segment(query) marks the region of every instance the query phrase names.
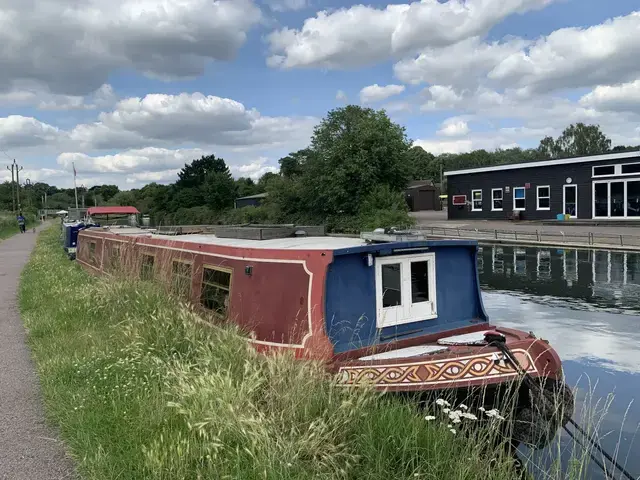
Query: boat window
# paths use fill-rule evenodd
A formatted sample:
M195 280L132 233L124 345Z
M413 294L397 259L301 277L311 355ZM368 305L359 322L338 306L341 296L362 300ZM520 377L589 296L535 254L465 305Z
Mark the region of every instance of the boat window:
M95 263L96 259L96 254L95 256L96 248L96 242L90 242L89 245L89 260L91 263Z
M610 165L608 166L597 166L593 167L592 176L596 177L599 176L603 176L614 175L615 173L615 167L614 165Z
M172 291L177 295L181 297L188 298L190 297L191 289L192 265L188 263L177 260L174 260L172 266Z
M142 254L141 271L140 276L142 280L149 280L153 279L153 273L155 258L153 255L147 254Z
M232 271L229 269L207 266L203 268L203 276L200 303L206 308L213 311L217 314L226 317L228 312L230 288Z
M401 264L397 263L397 264L382 265L382 277L383 299L383 308L397 306L402 304L401 285Z
M416 303L429 301L429 261L417 261L411 263L411 276L412 298L412 303Z
M423 254L383 257L376 258L376 280L377 324L379 328L437 318L436 299L435 253L425 253Z
M115 270L119 267L121 255L120 245L111 245L110 251L109 262L109 267L111 270Z

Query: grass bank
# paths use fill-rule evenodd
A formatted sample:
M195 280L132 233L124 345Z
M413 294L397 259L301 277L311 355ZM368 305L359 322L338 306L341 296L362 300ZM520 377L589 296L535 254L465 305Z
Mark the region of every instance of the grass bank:
M43 232L21 280L20 305L41 380L48 416L58 427L83 476L92 479L363 479L514 479L513 463L501 450L488 447L496 429L477 427L471 414L453 417L434 404L431 411L419 412L410 404L369 391L340 390L317 363L295 361L287 356L261 356L250 349L238 331L231 327L209 327L197 322L197 315L171 298L160 286L151 283L91 277L67 259L59 245L59 232L54 227Z
M0 212L0 240L7 238L19 232L19 228L17 222L16 216L10 212ZM32 228L35 224L35 216L28 214L24 214L26 221L26 228Z

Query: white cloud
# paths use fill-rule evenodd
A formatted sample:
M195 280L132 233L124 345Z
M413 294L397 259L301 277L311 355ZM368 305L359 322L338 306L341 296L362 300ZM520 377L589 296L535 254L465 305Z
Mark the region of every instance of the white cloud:
M443 122L440 129L437 133L442 136L450 137L463 136L469 133L469 129L467 121L459 118L454 117L448 119Z
M342 90L338 90L338 91L336 94L336 100L346 103L348 100L347 94L343 91Z
M203 149L183 149L175 150L152 147L142 149L134 149L111 155L93 156L77 152L67 152L60 154L57 158L57 164L67 171L72 171L72 166L74 162L78 172L95 174L100 173L145 173L150 174L175 169L179 169L194 159L207 154Z
M267 0L267 4L273 11L277 12L292 11L296 11L301 10L309 6L309 0Z
M268 164L269 159L266 157L259 157L258 159L247 164L237 165L231 166L230 169L234 177L249 177L256 181L266 173L276 173L280 170L276 167Z
M202 74L206 63L213 60L232 60L245 41L247 31L261 20L261 10L250 0L182 0L178 2L163 0L90 0L71 2L60 0L40 0L36 3L17 0L3 0L0 16L0 91L17 90L22 81L33 81L47 86L51 92L74 96L85 95L104 84L112 70L128 67L159 78L191 77Z
M35 118L16 115L11 115L0 119L0 148L7 150L18 148L31 147L42 145L55 143L61 140L65 136L65 132L51 125L41 122Z
M580 100L580 104L586 107L596 108L600 110L633 112L640 113L640 79L630 83L608 86L598 86L591 92L583 96Z
M392 96L398 95L404 91L405 87L402 85L393 85L379 86L378 84L374 84L361 89L360 94L360 99L361 103L372 103L384 100Z
M272 55L267 60L268 66L285 68L306 67L318 67L336 69L357 67L382 61L392 56L404 55L430 47L445 47L471 37L485 34L509 15L543 7L554 0L452 0L442 3L437 0L423 0L409 4L389 5L383 9L360 5L340 9L332 12L326 11L317 12L316 17L306 19L300 30L285 28L271 33L267 38Z
M433 85L424 90L423 94L429 99L422 105L421 110L426 111L440 110L457 108L463 100L462 94L456 92L451 86Z
M292 143L297 144L308 142L314 126L318 123L318 119L311 117L272 117L262 116L255 109L246 109L242 103L229 99L195 93L191 94L184 93L179 95L149 94L142 98L128 98L119 102L113 111L99 114L99 122L78 125L70 133L70 139L86 149L140 148L150 144L171 145L192 144L211 145L275 147Z
M640 74L640 64L637 60L640 56L640 11L621 17L617 17L602 24L583 29L579 28L566 28L555 31L546 37L538 39L530 48L507 56L488 74L490 79L508 87L520 87L527 94L548 92L564 88L576 88L601 84L609 84L635 80Z
M426 83L440 85L465 86L474 84L484 77L506 57L521 50L528 43L520 39L509 39L503 42L485 43L478 37L470 37L452 45L441 48L428 48L422 51L417 57L402 60L394 65L394 75L403 82L413 84Z
M454 154L467 152L475 149L473 141L465 139L466 140L453 140L449 141L431 140L418 140L414 141L413 145L422 147L426 151L438 156L443 153L454 153Z
M12 108L24 106L33 106L40 110L58 111L79 110L91 110L101 108L111 107L115 103L117 98L110 84L105 84L89 95L85 96L54 94L50 92L40 84L29 82L25 82L20 89L15 89L4 93L0 93L0 106L5 105Z

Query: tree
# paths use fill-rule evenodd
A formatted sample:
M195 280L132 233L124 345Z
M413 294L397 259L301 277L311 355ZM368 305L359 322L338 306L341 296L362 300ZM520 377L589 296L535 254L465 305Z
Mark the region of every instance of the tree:
M210 172L223 172L229 169L223 159L217 158L213 155L209 155L207 156L202 156L200 159L194 160L189 164L185 164L185 165L178 174L179 180L174 184L178 188L192 188L201 186Z
M410 178L414 180L423 180L427 179L439 182L439 168L440 162L435 161L436 157L419 146L413 146L407 153L407 159Z
M223 171L210 171L205 178L204 189L205 204L214 211L221 211L233 206L236 195L236 186L228 167Z
M388 185L392 191L401 191L406 187L410 174L406 159L406 154L410 147L404 128L392 122L383 110L378 111L353 105L331 110L314 131L311 142L312 155L307 158L301 178L303 186L302 194L305 209L314 214L334 215L338 214L349 215L357 214L361 202L379 185Z
M611 148L611 141L600 129L599 125L586 125L582 122L568 126L557 139L546 137L539 144L538 151L543 158L562 158L600 154L609 152Z
M89 191L91 193L90 197L93 197L93 194L102 198L106 203L121 190L115 185L97 185L90 188Z
M280 168L280 174L288 179L302 174L304 165L306 164L307 160L312 154L311 149L304 149L289 154L288 156L284 157L279 160Z
M257 186L255 182L250 178L241 177L236 180L236 197L243 197L253 195L257 193Z
M273 180L278 178L278 175L272 172L267 172L258 180L256 193L263 193L268 190L268 186Z

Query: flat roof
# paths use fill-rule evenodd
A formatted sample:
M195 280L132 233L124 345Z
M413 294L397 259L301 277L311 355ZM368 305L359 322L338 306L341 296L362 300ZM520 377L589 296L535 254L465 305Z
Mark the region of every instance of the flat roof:
M264 192L266 193L263 193L247 196L236 198L236 200L250 199L259 198L264 198L268 197L268 192Z
M630 158L636 158L640 157L640 151L630 151L628 152L612 153L606 154L566 158L532 162L509 164L486 167L475 168L451 171L444 172L444 176L449 176L478 173L497 171L512 170L526 168L540 167L580 163L594 162L612 160L619 160Z

